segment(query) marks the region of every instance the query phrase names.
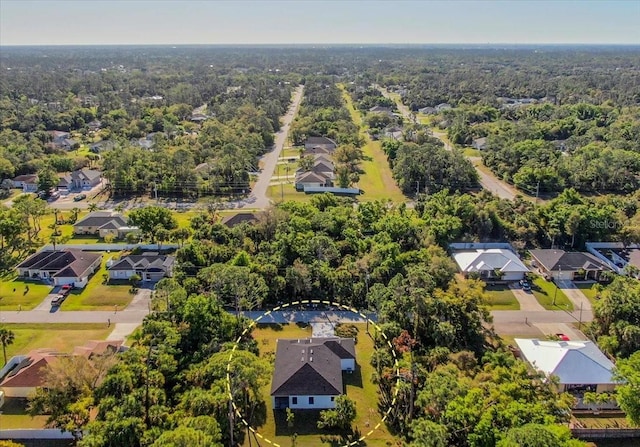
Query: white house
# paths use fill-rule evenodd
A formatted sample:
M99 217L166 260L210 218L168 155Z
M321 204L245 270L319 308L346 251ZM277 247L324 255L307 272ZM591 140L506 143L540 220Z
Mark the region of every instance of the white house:
M335 338L284 339L277 340L275 368L272 380L271 392L273 409L320 409L335 408L335 398L344 393L344 386L342 377L343 371L351 372L355 370L355 339Z
M109 260L107 263L108 274L110 279L121 280L126 280L135 274L139 275L142 281L158 281L166 277L171 277L173 274L173 268L175 261L175 257L171 256L161 255L157 253L144 253L140 255L131 255L123 257L118 260Z
M553 341L533 339L521 339L514 339L520 351L522 358L538 370L542 372L547 376L556 376L559 380L559 391L583 391L606 392L613 391L617 383L613 378L613 372L614 365L598 348L592 341Z
M506 281L516 281L522 279L529 270L514 252L510 250L501 248L494 248L482 249L477 249L453 251L453 257L461 272L466 276L472 273L478 273L482 279L498 279Z
M13 187L22 189L24 193L30 192L34 192L38 190L38 178L37 174L26 174L24 175L20 175L12 179Z

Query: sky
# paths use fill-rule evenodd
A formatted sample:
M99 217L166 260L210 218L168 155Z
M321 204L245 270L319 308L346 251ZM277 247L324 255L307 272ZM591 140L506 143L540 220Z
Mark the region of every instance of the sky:
M0 45L187 44L333 44L342 43L365 44L448 43L469 44L583 43L592 44L640 44L640 0L583 0L575 1L553 0L503 0L395 1L391 0L331 1L298 0L294 1L146 0L0 0Z

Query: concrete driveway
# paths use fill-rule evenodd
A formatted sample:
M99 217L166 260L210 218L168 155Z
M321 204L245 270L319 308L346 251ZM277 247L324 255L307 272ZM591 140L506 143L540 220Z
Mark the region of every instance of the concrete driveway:
M556 283L558 287L569 299L573 304L575 310L581 309L584 311L592 312L592 308L591 303L581 290L577 288L573 282L568 280L557 280Z
M520 311L545 311L544 307L540 305L533 294L533 293L524 291L517 283L512 283L508 286L516 298L520 305Z

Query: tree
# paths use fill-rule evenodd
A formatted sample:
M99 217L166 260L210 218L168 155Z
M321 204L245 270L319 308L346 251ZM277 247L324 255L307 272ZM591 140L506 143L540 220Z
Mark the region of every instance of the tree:
M5 366L7 364L7 360L6 347L12 344L15 340L15 333L7 328L0 327L0 344L2 344L4 361Z
M587 447L586 443L571 438L571 432L567 427L563 426L534 424L527 424L520 427L511 428L506 434L503 439L496 444L496 447Z
M617 387L616 398L621 409L625 412L626 416L630 423L636 426L640 426L640 350L631 355L628 359L619 359L616 365L615 378L623 383Z
M354 401L344 394L342 394L335 399L336 408L332 409L321 411L320 415L320 419L317 424L318 428L335 428L346 429L350 428L352 423L355 419L356 415L356 407Z
M154 206L147 206L147 207L136 209L130 212L129 217L130 224L139 227L141 231L145 236L150 237L152 241L155 241L155 229L162 228L165 230L171 230L178 227L177 222L170 209Z
M91 212L97 211L98 209L98 205L94 202L93 202L89 204L88 209Z
M38 191L42 192L47 199L51 194L52 189L56 187L59 183L59 179L53 169L47 167L38 173Z
M115 354L108 351L107 353L89 358L78 355L65 356L61 357L55 362L48 364L45 370L45 376L46 388L38 388L29 401L29 411L30 415L47 414L47 426L56 428L73 433L76 438L82 437L82 431L90 419L90 412L93 405L93 391L104 378L108 371L115 363Z
M446 427L442 425L426 419L420 419L413 422L411 426L411 435L412 441L411 445L417 447L448 447L448 441L449 437Z

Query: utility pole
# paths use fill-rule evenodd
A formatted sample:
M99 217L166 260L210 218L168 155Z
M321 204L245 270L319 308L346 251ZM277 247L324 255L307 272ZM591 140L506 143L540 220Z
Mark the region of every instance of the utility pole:
M416 195L420 194L419 193L419 182L420 184L419 180L417 181L416 182Z
M536 187L536 191L535 202L537 203L539 196L540 181L538 181Z
M284 185L281 181L281 201L285 200L284 199L284 195L283 186Z
M581 300L580 306L579 323L579 328L577 329L581 330L582 319L583 303Z

